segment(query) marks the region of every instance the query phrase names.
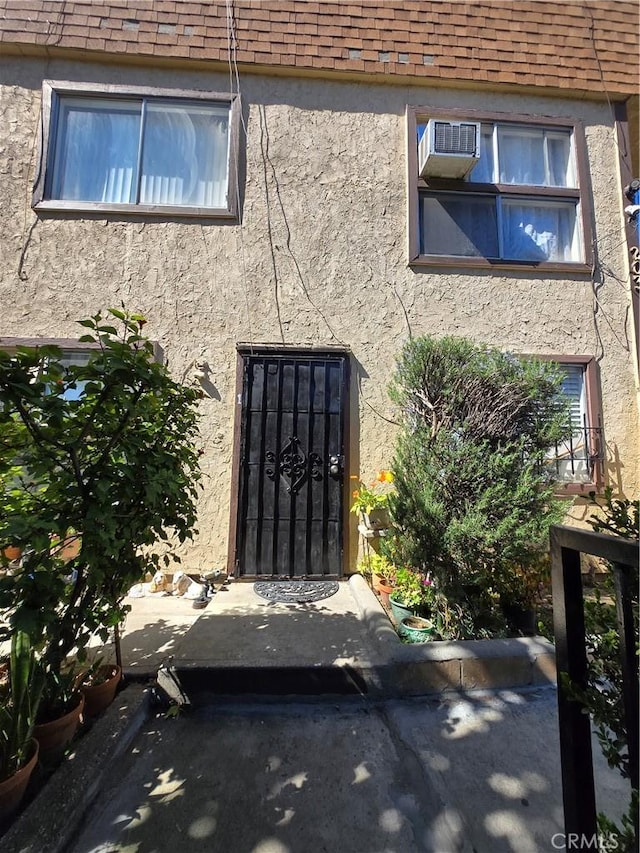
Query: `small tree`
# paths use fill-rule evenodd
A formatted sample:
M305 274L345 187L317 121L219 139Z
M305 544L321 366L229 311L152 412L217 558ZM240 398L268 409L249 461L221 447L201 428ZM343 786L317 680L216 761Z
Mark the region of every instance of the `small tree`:
M463 339L423 337L409 340L400 355L389 393L401 412L402 423L393 464L396 492L391 504L397 533L394 558L434 576L438 590L461 616L454 633L460 636L476 636L499 630L503 620L496 605L528 598L527 567L540 560L538 549L546 547L549 526L561 518L562 506L554 497L550 468L543 463L546 451L570 432L568 405L561 392L561 378L554 364L519 358Z
M127 590L149 570L178 559L171 544L182 543L196 532L196 495L200 473L196 448L198 391L178 384L155 358L153 345L142 334L145 318L111 308L107 319L100 313L79 323L91 331L80 340L93 346L87 364L64 364L61 351L51 345L0 353L0 482L3 492L0 510L0 544L19 544L25 549L20 569L0 579L0 607L10 610L11 629L25 632L39 649L47 677L46 699L67 698L61 680L66 658L77 648L80 658L91 635L96 631L106 640L109 629L121 621L126 611L121 602ZM68 562L61 559L61 548L69 536L80 536L80 553ZM157 541L164 543L164 555L158 554Z

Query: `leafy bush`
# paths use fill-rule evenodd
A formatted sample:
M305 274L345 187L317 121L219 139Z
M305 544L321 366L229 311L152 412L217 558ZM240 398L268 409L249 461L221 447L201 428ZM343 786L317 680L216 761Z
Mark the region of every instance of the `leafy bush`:
M439 591L450 605L463 613L458 636L478 636L505 631L499 606L525 594L527 583L519 583L514 567L519 566L524 574L547 544L549 526L563 518L563 505L555 498L551 467L544 464L546 450L569 434L568 404L561 390L562 379L555 364L523 359L459 338L420 337L408 341L398 359L390 393L399 410L402 424L392 465L396 490L390 501L396 536L394 561L431 574Z
M394 583L396 568L385 556L369 549L362 557L358 564L358 572L369 578L375 573L390 583Z
M22 567L0 579L0 608L9 612L11 630L25 632L39 652L47 680L42 708L66 700L75 680L65 670L65 660L76 648L81 659L90 636L96 631L106 641L109 629L121 622L126 610L121 601L131 585L164 562L177 558L174 546L194 535L196 520L196 495L200 473L196 446L198 392L173 381L166 366L156 361L153 344L142 335L145 318L113 309L105 319L100 313L79 323L91 332L80 339L92 346L88 363L67 365L56 347L17 348L15 352L0 352L0 542L23 546ZM71 529L81 535L79 553L69 561L62 558L62 547ZM163 542L161 555L156 543Z

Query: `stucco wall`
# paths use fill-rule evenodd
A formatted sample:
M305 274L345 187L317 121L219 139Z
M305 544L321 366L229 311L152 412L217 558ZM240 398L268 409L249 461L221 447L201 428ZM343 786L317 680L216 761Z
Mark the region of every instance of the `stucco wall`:
M463 335L517 352L591 354L599 358L610 480L615 487L629 495L638 494L638 422L628 313L627 272L613 116L607 104L434 89L244 76L241 80L247 135L243 227L204 221L125 220L54 215L36 217L31 208L31 188L38 164L39 115L42 79L133 84L226 91L227 75L95 65L16 57L0 63L0 335L78 336L75 320L120 301L148 316L148 332L162 344L176 378L188 377L195 359L210 364L215 393L202 402L202 458L206 479L201 505L200 536L185 556L188 567L208 569L225 564L229 516L237 341L348 344L353 354L352 473L368 478L391 459L394 426L386 391L395 355L410 332ZM601 267L593 283L588 277L512 272L415 272L407 266L405 104L427 104L574 117L585 122L595 206L595 230ZM356 534L351 530L350 546L353 559Z

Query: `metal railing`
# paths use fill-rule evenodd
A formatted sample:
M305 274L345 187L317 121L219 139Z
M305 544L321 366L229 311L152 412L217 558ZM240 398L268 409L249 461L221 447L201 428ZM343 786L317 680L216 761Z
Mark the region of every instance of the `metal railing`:
M546 464L554 468L556 478L560 480L570 480L583 479L587 481L594 482L600 479L602 474L601 466L604 460L604 446L602 425L588 426L585 415L581 427L574 427L572 432L566 440L560 443L556 443L546 459Z
M580 554L590 554L611 562L614 582L623 684L622 689L629 764L629 776L632 787L637 788L639 767L638 742L638 661L632 609L632 574L639 562L639 542L571 527L558 525L552 527L550 534L554 625L558 679L558 708L565 833L577 833L579 838L592 839L597 835L597 820L592 753L591 721L580 702L570 696L561 674L566 673L569 681L579 689L587 687L587 661L584 607Z

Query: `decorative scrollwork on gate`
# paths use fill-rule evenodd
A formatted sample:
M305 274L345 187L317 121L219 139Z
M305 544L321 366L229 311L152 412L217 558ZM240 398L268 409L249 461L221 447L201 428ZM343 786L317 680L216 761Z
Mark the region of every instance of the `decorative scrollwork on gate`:
M316 453L311 453L309 457L309 461L310 477L315 480L319 480L322 479L322 475L323 461L321 457Z
M279 474L285 484L286 490L290 495L296 493L307 478L317 480L322 478L323 459L316 453L311 453L308 457L300 447L300 440L295 436L290 436L277 458L273 451L265 452L265 460L269 466L265 468L265 475L272 480Z

